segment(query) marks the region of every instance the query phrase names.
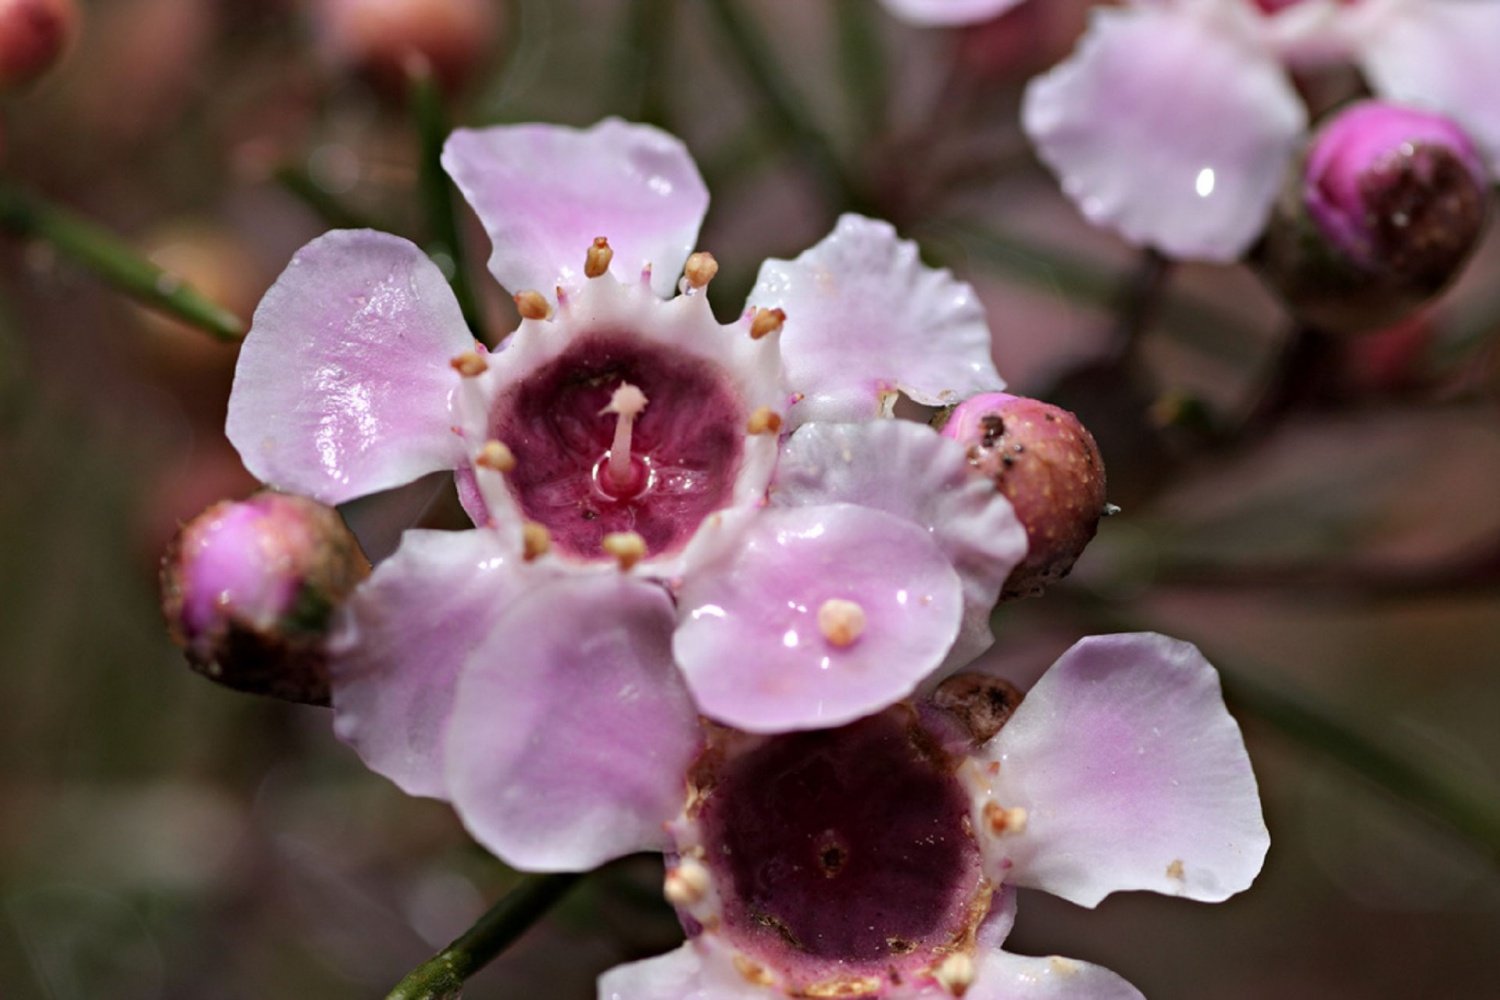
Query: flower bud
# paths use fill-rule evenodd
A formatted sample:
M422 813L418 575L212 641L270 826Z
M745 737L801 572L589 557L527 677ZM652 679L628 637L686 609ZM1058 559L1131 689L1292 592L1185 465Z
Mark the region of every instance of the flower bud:
M1010 574L1001 593L1003 598L1038 595L1051 583L1065 576L1096 532L1099 519L1106 512L1106 480L1102 458L1093 437L1072 413L1042 401L1001 393L986 393L971 398L951 409L941 433L966 446L971 464L994 481L997 488L1009 499L1028 534L1028 556Z
M396 95L403 94L411 60L424 60L445 92L458 91L471 79L497 39L498 5L489 0L319 0L316 8L321 42L331 60L370 79L381 91Z
M1453 121L1435 114L1373 100L1351 105L1332 116L1313 136L1299 168L1277 206L1258 255L1262 271L1303 321L1326 330L1351 331L1388 326L1437 293L1455 277L1476 245L1487 215L1489 182L1483 160L1469 136Z
M38 78L56 64L77 33L79 16L74 0L0 0L0 92L23 86Z
M183 648L193 669L229 687L299 702L328 704L328 685L324 642L334 610L369 571L368 562L336 511L306 498L266 491L242 501L221 501L185 524L169 547L161 571L163 609L172 639Z

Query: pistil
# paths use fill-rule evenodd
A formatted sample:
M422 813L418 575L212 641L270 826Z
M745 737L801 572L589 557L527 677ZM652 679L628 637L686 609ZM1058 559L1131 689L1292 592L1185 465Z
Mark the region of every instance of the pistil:
M614 392L608 405L600 411L601 415L611 413L617 414L617 422L605 472L606 482L620 495L631 493L637 476L632 467L631 452L633 425L635 420L647 405L648 399L639 388L623 381Z

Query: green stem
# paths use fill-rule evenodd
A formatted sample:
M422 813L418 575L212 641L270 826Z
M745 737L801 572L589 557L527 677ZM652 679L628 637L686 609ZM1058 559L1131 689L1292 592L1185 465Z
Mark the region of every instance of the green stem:
M575 874L528 875L466 931L440 952L408 974L388 995L386 1000L457 1000L466 980L490 962L527 930L570 890L582 876Z
M846 95L861 133L861 140L868 141L880 135L885 126L885 113L888 84L885 61L874 6L866 0L836 0L834 9L837 18L839 63L844 78Z
M836 211L866 209L867 201L843 168L826 135L806 112L808 104L793 88L785 71L778 63L771 44L756 23L740 9L735 0L707 0L707 6L727 45L761 99L765 112L777 134L783 141L797 149L823 189L826 198Z
M71 212L0 183L0 228L19 237L44 241L109 284L143 304L169 314L225 342L237 342L244 337L245 325L241 319L196 291L176 277L153 264L124 241L103 228Z
M417 128L420 147L419 187L427 221L429 241L426 250L446 273L465 320L477 340L487 343L477 299L470 282L467 256L459 228L452 185L441 165L442 150L450 131L441 91L435 78L427 67L417 67L411 73L411 107Z
M1231 671L1218 663L1227 701L1242 714L1262 720L1296 743L1333 759L1369 779L1384 790L1452 828L1479 847L1493 864L1500 865L1500 808L1495 795L1477 792L1461 777L1411 747L1394 744L1362 730L1302 693L1256 679L1249 672Z
M616 92L632 110L629 117L670 130L668 78L671 65L671 43L676 0L638 0L628 8L624 44L617 49L615 70Z
M334 229L351 229L382 228L350 207L319 184L302 165L289 163L279 166L274 172L273 177L280 186L298 199L319 216L324 223Z

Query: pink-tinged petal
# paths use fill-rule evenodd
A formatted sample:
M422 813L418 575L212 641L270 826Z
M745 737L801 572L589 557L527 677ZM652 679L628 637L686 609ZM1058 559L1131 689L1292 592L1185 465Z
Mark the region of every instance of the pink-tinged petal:
M663 826L681 810L686 772L700 745L695 708L672 663L670 645L673 620L671 601L660 587L617 573L561 578L535 588L512 605L496 627L474 651L461 673L446 742L447 782L453 804L473 837L512 866L529 870L585 870L633 851L664 849L669 844Z
M1032 957L994 951L977 955L975 981L964 995L966 1000L1144 1000L1143 995L1133 986L1117 974L1101 966L1059 956Z
M1500 3L1424 0L1400 5L1393 4L1387 17L1372 18L1362 46L1362 66L1377 95L1447 114L1467 128L1485 150L1491 170L1500 173L1500 69Z
M678 139L654 127L609 118L587 129L535 124L456 130L447 141L441 161L478 215L493 243L489 270L509 291L537 290L551 299L556 285L573 286L582 280L586 253L596 237L606 236L614 252L610 272L623 281L638 281L644 267L651 267L651 286L662 298L671 295L688 254L692 251L708 204L708 191L686 147Z
M598 1000L768 1000L773 994L749 984L741 977L725 974L707 959L689 942L663 955L615 967L602 975L598 983Z
M1224 706L1217 674L1194 646L1153 633L1090 637L1076 644L1039 680L1004 727L962 772L975 792L975 818L992 876L1021 886L1042 889L1084 906L1093 906L1113 891L1145 889L1207 901L1219 901L1248 887L1260 869L1269 843L1254 776L1239 728Z
M1239 257L1259 235L1306 120L1305 110L1273 55L1233 30L1233 20L1197 14L1194 9L1147 6L1096 10L1089 30L1073 57L1027 86L1022 120L1042 159L1059 175L1063 189L1091 222L1116 229L1130 242L1154 247L1170 256L1225 261Z
M226 432L251 473L271 485L333 504L406 483L426 473L454 467L463 456L452 426L448 402L459 381L449 361L475 343L444 277L416 245L392 235L362 230L331 232L302 247L262 300L240 353L229 403Z
M771 497L774 506L798 507L845 502L884 511L922 527L959 573L964 595L964 621L948 659L954 665L970 661L994 642L988 622L1006 577L1028 552L1027 534L1009 502L990 481L970 468L964 447L920 423L898 420L850 424L815 423L802 426L784 446Z
M943 26L963 25L992 19L1018 5L1023 0L881 0L887 8L895 17L913 24Z
M923 266L915 243L899 239L890 224L854 215L843 215L830 235L792 261L765 260L749 300L753 306L782 309L787 316L779 340L789 387L798 395L788 414L791 426L812 420L840 421L863 420L890 413L898 391L926 405L945 405L977 392L1004 387L990 357L990 333L975 291L948 272Z
M963 607L960 578L923 528L881 511L842 503L802 508L728 511L708 519L687 551L679 601L680 623L672 650L704 714L752 733L836 726L876 711L907 695L942 662L958 632Z
M330 651L335 734L353 746L370 768L389 778L409 794L445 798L442 748L460 666L535 577L519 575L499 537L487 530L453 531L407 531L397 552L380 564L346 606Z

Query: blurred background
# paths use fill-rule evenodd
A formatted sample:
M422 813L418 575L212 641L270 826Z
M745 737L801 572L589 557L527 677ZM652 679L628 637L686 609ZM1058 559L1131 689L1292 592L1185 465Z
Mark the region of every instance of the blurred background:
M658 123L686 139L714 195L702 241L724 267L711 292L722 317L736 313L763 257L791 257L823 236L847 207L886 217L980 291L994 332L994 358L1014 390L1075 408L1100 440L1120 516L1110 519L1064 585L998 612L996 659L1028 682L1084 633L1146 626L1193 640L1225 668L1263 789L1274 848L1254 890L1216 907L1140 894L1112 897L1095 912L1024 892L1012 949L1100 961L1158 1000L1175 998L1494 997L1500 929L1500 849L1453 830L1330 755L1326 733L1302 730L1268 691L1315 702L1385 747L1422 782L1431 777L1492 808L1500 794L1500 250L1494 238L1433 309L1388 330L1311 344L1246 268L1163 264L1086 225L1033 158L1016 122L1021 86L1073 48L1087 3L1048 0L971 29L921 31L894 22L875 1L549 0L96 0L82 4L76 39L56 70L0 104L0 181L93 219L243 318L299 245L330 227L367 224L430 240L418 190L421 150L401 71L417 39L461 124L541 120L584 125L611 114ZM469 924L514 878L469 841L446 805L405 797L331 736L328 712L239 694L195 677L166 638L156 606L159 554L182 518L255 487L221 433L236 349L112 292L45 242L0 236L0 995L7 1000L373 998ZM674 947L681 933L659 895L660 863L638 857L597 873L468 987L466 997L588 998L603 968ZM412 521L458 526L451 482L430 480L345 510L377 556ZM482 273L485 238L464 210L469 263L491 334L512 326L511 303ZM360 8L407 8L389 22Z

